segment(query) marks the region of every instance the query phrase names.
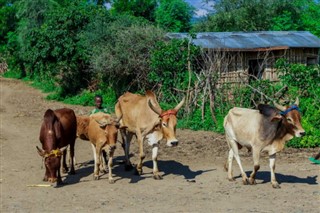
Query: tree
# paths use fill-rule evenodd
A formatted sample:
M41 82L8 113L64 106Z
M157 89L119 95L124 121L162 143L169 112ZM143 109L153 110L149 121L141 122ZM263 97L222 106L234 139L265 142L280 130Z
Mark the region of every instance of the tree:
M132 15L138 17L142 17L152 22L154 22L155 18L155 11L157 4L157 0L114 0L112 5L112 9L115 13Z
M243 1L229 0L221 0L215 2L214 8L216 12L212 15L206 18L208 19L196 25L194 29L196 31L250 31L265 30L269 28L270 24L273 5L277 0L253 0L249 1L241 0Z
M182 0L160 0L160 4L158 8L156 10L156 22L158 26L170 32L188 32L191 27L190 21L192 17L194 8L192 7L187 3Z
M16 23L17 21L15 17L15 13L14 0L0 0L0 46L6 44L7 40L7 33L14 30L16 26Z
M100 86L105 85L109 86L112 85L119 95L126 90L143 90L148 87L148 82L147 75L150 70L150 61L151 53L157 42L164 38L164 32L150 24L141 21L141 19L126 15L122 15L107 26L103 25L105 30L96 43L88 42L94 44L90 61L92 72L95 73L96 79L99 82ZM90 33L84 36L89 39L91 38ZM90 29L94 28L92 25Z
M295 0L293 1L283 1L278 3L277 10L275 10L275 15L273 19L272 18L271 30L306 30L320 37L320 2L312 0Z
M320 35L320 5L319 1L311 0L258 0L244 1L246 0L238 1L221 0L216 2L214 6L216 13L208 17L205 21L201 22L194 26L193 31L252 31L275 30L307 30L317 35Z

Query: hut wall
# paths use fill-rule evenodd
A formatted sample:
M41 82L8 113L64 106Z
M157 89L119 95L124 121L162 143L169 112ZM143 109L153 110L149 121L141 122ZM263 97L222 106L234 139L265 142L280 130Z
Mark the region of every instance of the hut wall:
M294 49L289 49L266 51L256 52L252 51L244 52L246 51L230 52L227 53L228 57L224 57L224 58L220 60L220 66L224 68L220 70L220 78L219 83L227 83L231 84L246 83L249 81L249 60L255 60L259 61L259 65L263 71L261 79L268 80L275 82L279 81L278 74L277 76L276 61L281 58L286 59L290 63L299 63L307 65L311 62L315 61L319 64L319 49L315 48L292 48Z

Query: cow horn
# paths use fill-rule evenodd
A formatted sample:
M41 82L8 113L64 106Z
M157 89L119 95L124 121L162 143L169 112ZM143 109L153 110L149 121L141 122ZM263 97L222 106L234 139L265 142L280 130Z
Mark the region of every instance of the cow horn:
M279 110L281 111L285 111L287 109L285 107L281 105L276 103L277 102L274 102L274 106Z
M299 106L299 98L297 97L294 104L298 106Z
M179 111L179 110L183 105L185 101L185 96L181 101L174 109L174 110Z
M60 152L62 152L66 150L68 146L67 144L67 146L60 148Z
M160 116L162 112L161 107L159 111L159 108L157 108L152 104L150 99L149 98L148 103L149 107L157 114Z
M37 146L36 146L38 153L41 157L44 157L45 153L45 151L41 149Z

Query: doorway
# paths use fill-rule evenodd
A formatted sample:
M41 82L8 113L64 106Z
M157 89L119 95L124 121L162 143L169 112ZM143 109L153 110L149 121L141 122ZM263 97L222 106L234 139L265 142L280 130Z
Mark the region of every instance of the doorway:
M248 69L249 77L249 84L252 81L262 79L264 70L264 66L263 59L252 59L254 60L249 60L249 71Z

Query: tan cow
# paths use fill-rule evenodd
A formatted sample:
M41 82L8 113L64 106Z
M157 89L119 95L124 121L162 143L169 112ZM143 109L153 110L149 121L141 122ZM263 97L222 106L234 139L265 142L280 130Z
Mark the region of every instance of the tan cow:
M139 155L140 159L135 170L140 176L142 173L142 163L145 156L143 148L143 140L147 141L150 146L152 146L153 174L154 179L160 179L162 178L159 172L157 164L158 148L158 142L164 138L167 142L167 146L174 146L178 145L178 141L176 138L177 113L184 103L185 99L184 99L173 109L165 111L162 110L158 103L154 93L150 91L147 91L145 96L134 94L128 92L121 96L115 106L115 112L118 118L121 117L120 124L128 128L120 130L124 142L123 146L126 158L126 169L127 169L132 167L129 157L130 142L133 136L136 135L139 148Z
M293 138L294 136L299 137L305 135L305 131L301 125L301 117L298 106L299 100L297 99L294 105L287 107L275 104L276 108L268 105L260 104L257 110L241 108L236 107L230 110L224 120L224 125L227 142L230 148L228 160L228 180L234 180L232 173L232 165L233 157L235 158L240 168L242 179L244 184L255 184L255 176L260 167L259 163L260 153L262 151L268 151L271 174L271 183L274 188L280 188L275 176L275 163L276 153L280 151L284 148L286 142ZM254 168L249 178L247 176L242 167L238 151L242 146L244 146L252 150L254 164Z
M118 131L119 125L119 120L111 116L111 115L100 112L87 116L77 116L77 137L78 137L84 140L88 140L91 142L94 158L95 163L94 170L94 179L97 180L99 179L99 173L102 157L101 155L103 150L107 151L109 157L108 161L109 183L114 183L114 180L112 176L112 164L114 152L116 145ZM104 165L105 163L103 160L102 162ZM102 167L105 168L105 166Z

